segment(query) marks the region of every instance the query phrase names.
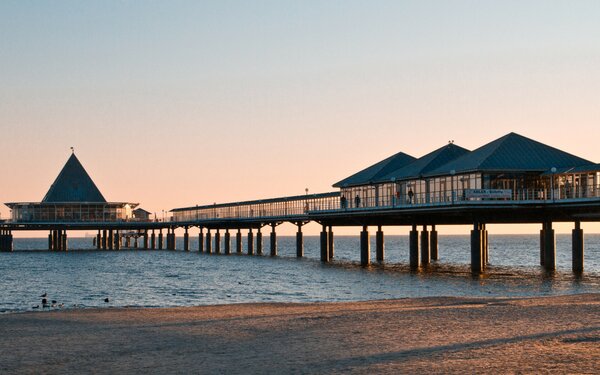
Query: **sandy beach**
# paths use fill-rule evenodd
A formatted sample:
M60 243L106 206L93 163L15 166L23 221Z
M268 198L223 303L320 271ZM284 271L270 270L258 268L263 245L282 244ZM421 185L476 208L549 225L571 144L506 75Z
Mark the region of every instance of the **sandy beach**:
M133 308L76 310L8 314L0 316L0 373L340 373L396 373L400 372L459 373L494 373L498 371L524 373L598 373L600 369L600 294L520 299L508 298L431 298L339 303L287 304L250 304L144 309Z

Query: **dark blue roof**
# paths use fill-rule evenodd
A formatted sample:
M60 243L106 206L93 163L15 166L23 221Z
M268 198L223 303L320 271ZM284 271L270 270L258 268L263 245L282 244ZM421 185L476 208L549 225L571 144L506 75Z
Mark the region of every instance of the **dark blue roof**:
M425 155L409 164L386 175L380 178L375 182L384 182L389 181L392 179L396 180L413 179L425 174L449 162L470 152L471 151L451 143Z
M559 168L572 167L593 164L589 161L552 147L515 133L510 133L431 171L426 174L430 176L439 175L447 175L453 170L457 173L466 173L476 171L519 171L544 172L553 167Z
M41 202L47 203L62 202L82 202L105 203L105 199L75 155L76 154L72 154L66 163L56 179Z
M400 152L352 175L334 184L333 187L345 187L362 185L366 185L375 181L387 174L393 171L403 167L416 160L415 158L402 152Z

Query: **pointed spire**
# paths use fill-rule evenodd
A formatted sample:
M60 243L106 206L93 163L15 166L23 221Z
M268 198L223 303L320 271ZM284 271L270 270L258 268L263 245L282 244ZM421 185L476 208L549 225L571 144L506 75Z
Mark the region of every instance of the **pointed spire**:
M84 202L105 203L105 199L82 165L74 154L74 149L71 147L72 153L56 179L41 202L47 203L54 202Z

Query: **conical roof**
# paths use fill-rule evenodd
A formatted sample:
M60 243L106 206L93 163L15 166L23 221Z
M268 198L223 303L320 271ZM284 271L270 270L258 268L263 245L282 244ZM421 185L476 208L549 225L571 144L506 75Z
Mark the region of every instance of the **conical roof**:
M105 199L73 152L56 179L43 199L42 203L63 202L83 202L106 203Z
M470 152L470 151L453 143L450 143L417 159L411 163L381 177L375 182L384 182L389 181L393 178L395 180L401 180L418 178L441 166Z
M403 152L399 152L375 164L352 175L334 184L333 187L343 187L365 185L373 182L381 177L410 163L417 159Z
M428 176L446 174L453 170L457 173L463 173L477 171L536 171L543 172L552 168L573 167L592 164L592 162L512 132L508 134L429 172Z

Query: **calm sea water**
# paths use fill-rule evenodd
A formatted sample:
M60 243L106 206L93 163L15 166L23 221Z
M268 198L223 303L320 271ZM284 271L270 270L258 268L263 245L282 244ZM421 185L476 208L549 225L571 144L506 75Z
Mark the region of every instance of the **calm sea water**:
M66 308L130 306L158 307L253 302L355 301L360 300L436 296L532 296L595 292L600 292L600 235L586 235L585 274L576 278L571 272L571 244L569 235L557 235L557 273L547 276L539 266L538 235L490 235L490 269L480 277L471 277L469 269L469 236L439 236L440 259L429 270L416 273L408 271L408 236L386 236L386 264L363 268L358 263L360 256L358 236L336 236L335 241L335 260L330 265L319 262L319 237L305 237L305 259L295 258L295 237L278 237L279 256L211 255L197 253L197 238L191 238L192 252L145 250L95 251L90 238L69 238L70 251L65 253L42 251L47 245L46 239L15 239L14 253L0 253L0 312L27 311L41 304L41 294L48 293L48 300L55 300ZM264 236L265 252L268 253L268 236ZM183 247L179 238L178 249Z

